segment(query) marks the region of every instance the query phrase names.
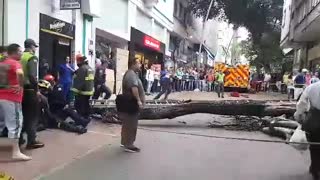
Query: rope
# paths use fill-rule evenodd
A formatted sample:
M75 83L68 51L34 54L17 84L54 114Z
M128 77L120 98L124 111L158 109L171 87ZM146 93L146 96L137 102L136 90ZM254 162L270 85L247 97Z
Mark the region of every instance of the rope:
M320 145L320 142L309 142L305 143L301 142L292 142L280 140L272 140L262 139L244 138L232 137L222 136L210 135L206 135L191 133L180 132L161 130L157 130L145 128L141 128L139 127L138 129L146 131L155 132L159 132L172 134L183 135L191 136L204 137L218 139L234 140L241 141L260 142L270 143L287 144L307 145Z

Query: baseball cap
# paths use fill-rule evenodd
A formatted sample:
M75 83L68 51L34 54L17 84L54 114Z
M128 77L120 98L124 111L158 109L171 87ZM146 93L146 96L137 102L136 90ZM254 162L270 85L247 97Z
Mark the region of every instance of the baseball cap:
M24 43L25 48L28 48L32 46L39 47L33 39L26 39Z

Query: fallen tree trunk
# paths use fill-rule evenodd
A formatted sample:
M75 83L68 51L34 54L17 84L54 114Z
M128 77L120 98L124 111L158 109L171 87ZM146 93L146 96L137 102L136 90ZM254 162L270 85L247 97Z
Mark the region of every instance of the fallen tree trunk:
M283 103L267 103L259 101L214 101L212 102L193 102L189 103L170 106L162 106L154 108L155 107L146 107L141 113L141 119L163 119L167 118L170 119L181 116L189 114L200 113L204 113L222 115L235 115L256 116L260 117L269 116L273 117L278 116L285 114L290 116L294 114L295 110L295 106L293 104Z
M203 113L221 115L233 115L254 116L261 117L268 116L275 117L283 115L292 116L295 111L295 104L287 102L271 101L266 102L264 101L255 101L247 100L231 101L225 100L227 101L193 101L191 102L172 105L160 105L150 104L145 107L142 111L140 115L140 119L150 120L165 119L172 119L181 116L198 113ZM116 113L115 107L107 109L107 115L111 115Z

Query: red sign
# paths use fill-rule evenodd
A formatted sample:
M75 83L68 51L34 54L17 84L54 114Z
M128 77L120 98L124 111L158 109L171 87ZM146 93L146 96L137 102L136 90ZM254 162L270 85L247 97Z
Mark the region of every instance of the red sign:
M159 51L160 51L160 47L161 45L159 41L155 39L152 39L154 38L148 36L144 36L144 45L151 48L156 50Z

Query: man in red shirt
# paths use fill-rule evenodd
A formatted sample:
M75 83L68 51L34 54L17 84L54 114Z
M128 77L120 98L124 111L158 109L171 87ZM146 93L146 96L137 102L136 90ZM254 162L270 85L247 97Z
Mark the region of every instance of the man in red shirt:
M6 127L8 131L8 139L9 143L13 148L12 158L15 160L22 160L24 161L31 160L31 158L25 155L20 152L19 143L19 139L22 128L23 119L22 112L22 108L23 84L23 71L21 65L19 61L21 57L22 53L21 47L17 44L10 44L7 49L8 53L8 57L1 62L0 63L0 109L3 113L3 117L0 121L0 132L2 132Z

